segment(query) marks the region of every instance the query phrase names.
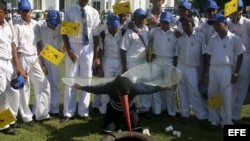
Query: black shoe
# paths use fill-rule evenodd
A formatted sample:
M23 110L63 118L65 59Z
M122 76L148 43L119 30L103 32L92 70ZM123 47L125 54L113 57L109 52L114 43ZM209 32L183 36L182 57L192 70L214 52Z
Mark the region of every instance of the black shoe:
M0 130L0 132L2 132L7 135L16 135L17 133L14 128L9 127L3 130Z
M33 120L29 122L26 122L26 124L32 127L36 125L35 121Z
M49 113L50 116L54 118L59 118L63 117L63 115L59 113Z
M83 117L79 116L80 119L87 121L92 121L94 119L92 117L88 116Z
M20 123L13 123L15 124L11 124L10 127L13 128L22 128L22 124Z
M152 115L148 112L141 112L143 113L139 113L139 116L143 117L147 119L153 119Z
M62 123L66 123L71 119L73 119L73 117L71 118L67 116L65 116L59 121Z
M182 117L181 119L182 121L180 122L184 125L188 125L189 123L189 118L187 117Z

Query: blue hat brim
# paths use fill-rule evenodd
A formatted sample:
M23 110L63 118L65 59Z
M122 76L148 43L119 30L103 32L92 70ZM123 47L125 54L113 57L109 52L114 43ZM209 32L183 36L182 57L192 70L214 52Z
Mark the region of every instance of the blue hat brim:
M18 75L17 78L16 78L12 80L11 81L11 87L14 89L22 89L24 87L25 81L24 77L22 75Z
M61 24L61 21L57 19L48 19L48 22L51 24L56 25Z
M107 22L107 23L110 27L115 28L120 27L120 22L118 21L114 21L116 22Z

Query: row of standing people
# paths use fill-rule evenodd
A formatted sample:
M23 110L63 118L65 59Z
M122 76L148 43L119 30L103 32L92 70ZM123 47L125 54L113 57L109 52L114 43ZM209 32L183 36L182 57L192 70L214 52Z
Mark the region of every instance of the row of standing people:
M38 63L37 45L41 49L47 42L60 49L62 45L61 38L63 38L64 43L67 53L65 67L65 77L92 77L92 66L101 66L105 77L115 76L137 65L147 62L146 58L148 45L152 44L153 61L166 63L175 65L174 56L178 56L178 61L177 66L185 76L178 85L178 89L180 94L181 112L182 117L189 117L190 104L198 119L203 120L209 119L213 125L220 123L217 113L213 112L213 116L208 116L208 111L205 103L201 97L198 90L199 70L197 70L202 60L198 57L205 53L205 46L209 47L208 40L213 34L204 39L208 33L214 33L219 31L214 30L212 26L208 28L200 28L200 31L210 29L209 32L204 31L205 34L196 33L193 28L195 24L193 19L189 17L191 6L189 2L185 1L181 2L179 6L180 26L176 23L175 29L170 27L171 13L165 12L160 8L165 0L153 1L153 8L147 12L141 9L137 9L133 14L134 29L127 29L123 36L121 27L125 28L129 26L121 26L120 20L126 17L126 14L121 14L119 18L115 15L110 15L111 19L107 21L107 27L105 27L105 39L103 43L99 28L100 22L98 12L93 8L88 5L89 0L79 0L77 5L72 6L65 11L65 21L78 22L81 24L81 34L77 37L73 36L59 35L58 17L58 13L54 11L51 14L51 19L44 21L39 24L31 19L31 7L29 1L25 0L19 1L19 10L22 18L16 23L14 23L14 30L9 30L9 35L15 32L16 40L11 41L15 42L17 55L13 55L14 60L18 57L15 69L17 74L22 74L27 80L23 89L19 90L20 96L10 105L12 112L17 114L18 108L24 122L34 125L33 118L34 114L37 120L42 120L50 118L49 113L54 114L59 114L59 106L60 92L58 87L59 77L59 68L47 63L42 59ZM71 87L66 86L64 93L64 108L63 113L64 117L61 121L66 122L75 116L76 112L82 119L90 120L89 113L90 93L81 92L78 104L78 108L76 108L76 89ZM176 116L176 107L175 90L174 88L164 94L154 94L150 96L140 96L138 104L140 112L148 112L152 105L154 114L160 114L162 109L162 104L167 104L166 108L170 116ZM221 112L223 119L222 124L231 124L232 119L238 120L240 117L240 112L242 104L235 106L238 110L236 116L232 117L229 110L231 104L229 101L225 113ZM204 7L208 16L211 15L210 19L214 19L215 13L218 7L214 1L208 0ZM35 98L33 106L33 112L28 108L30 88L29 79L33 83L35 92ZM209 89L208 93L219 90L224 87L224 81L222 86L218 83L213 83L218 87ZM104 101L100 99L99 105L103 105L102 113L105 113L105 107L108 100L107 95ZM190 48L196 46L200 48L190 55L190 51L187 46L188 44ZM7 126L3 130L10 133L17 133ZM244 101L244 94L237 100ZM231 46L237 44L232 44L229 40L226 45ZM240 73L239 64L235 73ZM209 71L210 79L215 74ZM244 85L248 86L249 80L245 80ZM163 102L161 96L168 96ZM241 30L236 33L240 35L240 32L246 32L246 30ZM144 23L144 19L147 19L148 27ZM237 37L232 35L235 40L238 41ZM97 52L101 48L103 53ZM231 86L225 88L230 91ZM101 53L104 59L99 58ZM231 74L228 68L227 75ZM14 45L9 41L8 45ZM227 91L226 95L232 95ZM179 27L184 29L175 30ZM244 52L239 51L237 55ZM246 72L239 75L246 75ZM208 26L205 22L203 26ZM208 73L208 68L204 74ZM47 78L45 75L49 71ZM222 20L222 23L228 23ZM12 72L12 78L15 74ZM169 44L168 48L164 47ZM245 37L243 33L241 37ZM8 93L4 91L0 93ZM155 27L158 25L162 27ZM213 54L211 59L213 61ZM120 55L120 49L122 50Z
M206 12L208 22L197 24L191 15L191 5L188 1L184 1L179 4L179 19L173 22L171 13L165 12L160 8L163 1L153 1L153 7L146 12L141 9L137 9L133 14L133 20L134 24L133 29L129 28L123 36L122 31L118 25L112 24L116 22L115 16L118 22L120 17L109 14L107 25L105 28L105 35L104 46L100 37L99 43L102 50L101 56L103 69L105 78L117 75L112 68L117 67L122 68L121 73L137 65L142 64L147 62L147 54L148 46L152 46L152 54L153 62L159 62L174 65L182 71L183 77L177 85L180 97L180 114L186 122L190 114L190 109L192 108L197 118L202 122L210 121L212 128L220 125L233 124L233 121L239 120L242 106L247 93L249 83L249 79L247 71L248 66L245 60L247 55L249 20L242 16L243 2L239 0L238 11L231 15L231 20L220 14L216 14L218 7L215 1L211 0L206 1L204 8ZM153 113L157 115L161 113L162 108L166 108L170 116L176 116L176 104L175 91L174 88L162 95L158 94L139 96L138 101L139 112L148 112L152 106ZM208 97L212 96L217 92L221 93L224 105L218 110L211 109L208 105L207 100L204 100L199 91L198 85L200 81L208 85ZM109 97L103 95L103 99L101 98L97 104L101 114L105 114L105 107ZM147 19L147 26L142 22ZM244 23L244 29L239 25ZM165 102L163 96L167 97ZM167 103L166 107L162 106ZM226 75L227 80L223 76Z

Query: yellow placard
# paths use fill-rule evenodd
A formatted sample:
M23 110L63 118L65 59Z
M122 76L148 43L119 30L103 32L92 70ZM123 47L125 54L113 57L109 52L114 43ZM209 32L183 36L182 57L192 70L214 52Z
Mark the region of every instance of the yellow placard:
M0 112L0 128L2 128L7 125L16 120L16 119L13 115L9 108L7 109L6 109Z
M52 46L48 44L47 43L41 53L41 56L52 63L56 65L57 65L61 62L64 57L64 53L61 52Z
M131 5L130 1L126 2L118 3L114 5L113 4L113 8L114 14L120 14L124 13L131 12Z
M80 23L70 22L62 22L60 30L60 33L63 35L65 35L78 36L80 29Z
M216 93L213 97L209 98L208 101L209 106L211 109L215 109L220 108L223 104L223 102L220 94L218 93Z
M237 11L238 7L238 0L231 0L231 1L225 4L224 12L224 16L227 16Z

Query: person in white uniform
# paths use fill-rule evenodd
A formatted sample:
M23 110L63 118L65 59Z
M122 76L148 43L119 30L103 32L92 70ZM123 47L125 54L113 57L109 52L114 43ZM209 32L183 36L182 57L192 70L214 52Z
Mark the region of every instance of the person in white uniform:
M1 111L9 107L14 117L17 117L18 113L19 103L19 96L20 98L19 92L11 87L11 81L17 74L25 76L25 72L20 65L20 62L18 58L17 53L15 42L16 39L13 28L12 21L7 21L6 22L5 17L7 13L7 3L3 0L1 0L0 3L0 65L0 81L1 79L0 86L0 100L1 102L0 107ZM10 124L5 125L5 126L0 128L0 132L4 133L8 135L13 135L17 134L17 131L13 128L17 127L21 128L21 124L15 122L15 121Z
M47 15L47 19L39 21L39 32L41 37L41 41L39 41L39 43L42 47L43 48L47 44L48 44L54 47L58 50L60 51L63 49L62 46L63 41L60 32L60 19L59 12L55 10L49 10ZM61 94L59 86L60 78L60 66L52 63L46 60L44 60L44 62L48 72L47 77L49 81L50 85L51 100L50 101L50 116L58 117L60 116L60 112L59 105Z
M22 67L27 73L28 77L23 89L20 89L20 104L20 108L19 108L21 116L24 122L31 124L29 125L34 125L33 118L33 114L29 108L30 92L30 82L32 82L34 87L34 91L36 104L35 103L36 107L34 111L35 119L38 120L44 120L50 118L49 114L50 102L50 85L48 80L43 71L43 68L45 71L46 66L41 66L39 62L40 57L38 55L38 51L42 49L37 48L37 44L40 39L40 35L38 34L39 30L39 25L38 27L37 21L31 19L32 10L29 0L22 0L18 2L18 9L21 15L21 19L14 23L14 28L16 32L17 38L17 46L18 56L20 60Z
M93 52L93 35L96 35L96 30L100 22L99 17L98 11L88 5L90 0L78 0L78 4L72 6L65 10L65 14L64 21L71 22L77 22L81 24L79 36L71 36L63 35L63 39L65 47L67 52L66 56L65 73L66 77L71 77L92 78ZM75 116L77 103L76 102L76 89L65 85L64 98L64 109L63 111L64 117L61 122L67 122L71 118ZM78 110L77 114L83 119L87 120L91 120L91 117L89 115L90 93L85 92L81 90L80 98L78 104Z
M243 55L243 61L239 73L238 81L234 84L233 89L233 93L232 98L233 96L232 107L232 120L236 123L239 119L240 121L242 107L247 94L250 81L250 72L249 74L250 63L250 20L242 16L244 6L242 0L239 0L238 9L238 11L232 14L231 17L231 21L228 22L228 29L233 33L239 37L244 45L245 45L246 51Z
M112 13L109 13L108 17L107 18L107 25L104 29L104 30L100 32L100 37L99 44L100 50L99 54L101 61L100 68L99 66L99 71L103 71L104 77L116 77L116 76L121 74L122 70L121 60L120 49L120 44L122 37L122 31L120 27L121 26L120 22L120 18L119 16ZM100 105L99 110L101 114L106 114L107 106L107 105L109 101L109 97L107 94L103 94L101 95L100 96Z
M198 89L198 83L200 75L200 69L203 59L205 51L205 39L203 34L194 30L195 23L192 16L183 16L180 20L184 33L177 39L176 43L176 47L175 58L177 61L177 67L182 73L182 77L178 84L177 83L179 93L180 101L180 112L183 119L183 124L188 124L188 119L190 115L190 108L194 111L196 117L201 121L208 120L208 113L205 109L203 102L203 99Z
M151 47L151 43L152 45L152 62L154 62L166 64L173 65L173 59L175 50L175 46L176 38L174 34L174 30L171 28L171 24L173 20L173 18L172 13L165 11L161 13L160 18L160 27L151 28L150 33L149 43ZM169 116L175 116L176 114L176 101L175 96L174 89L173 89L165 91L152 94L152 110L154 114L159 115L163 109L161 109L163 104L166 104L167 111ZM160 96L164 94L164 98ZM164 101L161 100L164 99Z
M133 16L134 26L132 29L128 29L122 39L121 45L120 47L121 51L122 67L122 72L124 72L131 68L141 64L147 63L147 53L149 37L149 32L148 28L144 23L144 21L147 16L147 15L146 11L145 11L140 8L139 8L134 11ZM138 106L140 107L139 110L141 112L147 112L150 110L151 106L151 95L142 95L138 97L140 102L136 101Z
M208 20L208 24L212 24L217 34L211 37L208 44L206 52L208 54L206 70L204 75L208 78L204 78L208 83L208 98L210 98L217 93L219 93L221 97L223 104L221 107L215 109L209 108L209 120L212 126L211 127L215 129L220 125L224 128L224 125L233 125L232 118L232 84L236 83L239 76L239 70L240 70L243 58L243 54L246 50L244 46L239 37L230 32L227 27L227 19L224 15L220 14L216 14L213 19Z

